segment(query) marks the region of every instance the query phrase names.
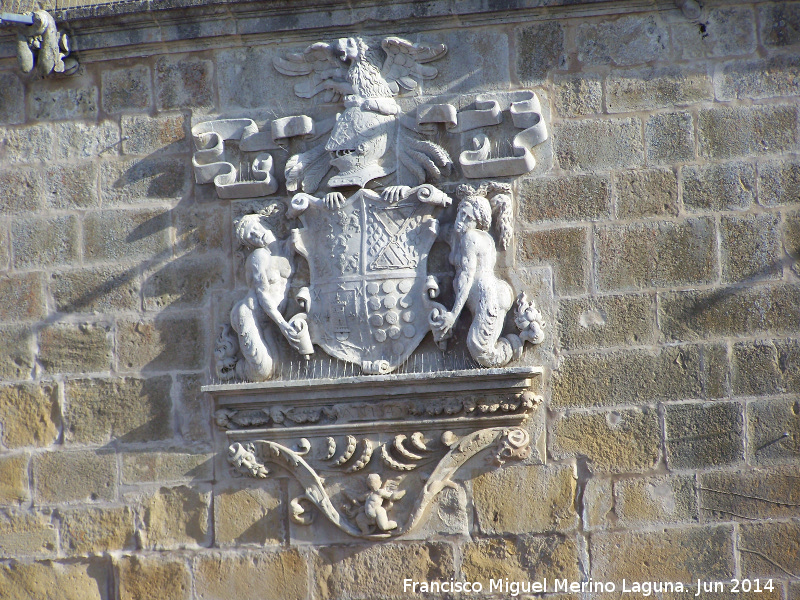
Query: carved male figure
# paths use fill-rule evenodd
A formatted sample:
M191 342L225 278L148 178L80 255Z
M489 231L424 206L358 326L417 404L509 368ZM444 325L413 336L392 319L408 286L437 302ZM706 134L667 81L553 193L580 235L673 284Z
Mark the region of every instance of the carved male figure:
M265 317L271 319L294 348L299 349L301 329L295 324L287 322L281 312L284 308L290 280L294 270L291 250L287 241L278 241L273 232L264 225L260 214L249 214L234 222L235 235L239 242L252 250L246 261L246 280L250 289L247 295L232 308L231 315L231 326L238 335L240 350L245 359L242 368L237 363L237 375L251 381L267 380L273 376L277 352L275 341L264 324Z
M523 342L518 335L510 334L501 338L505 317L515 301L511 285L494 275L497 257L494 238L489 232L492 222L492 204L498 207L501 245L505 246L510 236L511 204L510 187L504 184L491 183L477 190L465 184L459 187L457 194L461 199L454 225L449 234L451 250L449 260L455 268L454 288L455 298L453 309L448 312L441 304L431 312L430 321L435 340L440 344L452 335L452 328L466 305L470 309L472 320L467 339L467 346L473 358L483 367L499 367L520 356Z

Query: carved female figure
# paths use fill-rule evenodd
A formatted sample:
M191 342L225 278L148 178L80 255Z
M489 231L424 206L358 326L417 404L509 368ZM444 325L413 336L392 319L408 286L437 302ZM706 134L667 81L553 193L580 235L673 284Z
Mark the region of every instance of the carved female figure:
M520 356L523 343L519 336L512 334L501 338L505 317L514 302L514 294L510 285L495 275L497 255L494 238L489 232L492 222L492 204L498 206L501 244L505 246L510 235L511 204L510 189L508 185L492 183L478 190L466 185L459 186L457 194L461 199L456 219L448 240L451 247L449 259L455 270L454 286L455 298L453 309L449 312L441 305L433 310L430 316L430 322L436 343L441 343L452 335L452 329L466 304L473 316L467 339L467 346L473 358L483 367L499 367Z
M289 287L289 280L294 270L291 251L286 241L279 241L271 230L265 227L260 214L249 214L234 222L235 235L239 242L252 250L246 261L246 280L250 290L244 298L235 304L231 312L231 326L238 335L239 346L245 362L237 364L237 375L244 379L253 381L266 380L273 376L277 350L275 341L264 325L266 316L277 325L280 331L295 348L299 347L300 328L296 322L290 323L281 314Z

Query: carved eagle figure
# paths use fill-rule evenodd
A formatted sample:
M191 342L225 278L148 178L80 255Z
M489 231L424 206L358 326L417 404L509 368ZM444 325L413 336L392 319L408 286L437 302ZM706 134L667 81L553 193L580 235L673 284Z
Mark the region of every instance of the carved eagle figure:
M294 85L295 94L302 98L311 98L323 92L323 102L336 102L343 96L354 96L366 99L391 98L402 90L414 90L418 85L418 80L435 78L438 73L437 69L424 64L442 57L448 50L444 44L429 46L413 43L397 37L385 37L381 43L381 49L373 48L361 37L340 38L332 43L318 42L309 46L301 53L288 54L285 58L276 57L273 62L277 71L288 76L309 76L306 80Z

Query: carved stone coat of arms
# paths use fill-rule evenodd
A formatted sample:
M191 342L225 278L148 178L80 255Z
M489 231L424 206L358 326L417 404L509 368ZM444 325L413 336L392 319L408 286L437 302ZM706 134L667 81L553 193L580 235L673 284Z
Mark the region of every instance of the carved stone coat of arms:
M220 198L268 200L284 187L290 199L262 203L263 209L242 216L234 222L235 239L244 253L247 290L231 307L229 323L223 323L215 350L218 384L206 388L219 399L218 424L234 431L228 457L238 473L256 477L266 476L265 460L271 456L305 482L303 497L349 535L380 536L408 531L419 519L429 493L452 475L448 469L492 444L501 444L497 457L523 457L526 436L507 429L522 422L534 404L516 372L500 372L520 358L525 344L539 344L545 339L545 323L534 302L497 274L498 253L508 246L513 235L514 179L534 169L537 151L549 137L537 95L532 91L474 96L460 111L453 103L423 94L425 82L439 76L435 63L448 52L444 44L420 45L394 36L375 40L352 37L312 44L302 51L275 58L271 77L289 76L295 80L294 91L324 116L297 115L275 119L261 127L248 118L209 121L193 127L196 150L193 162L197 183L213 184ZM314 439L331 450L316 458L344 465L353 458L349 474L368 467L378 446L384 467L401 472L436 446L425 441L433 430L428 424L390 444L377 432L365 433L358 459L355 436L348 436L347 451L336 459L336 438L312 431L293 448L270 440L247 443L247 427L348 423L358 430L360 397L338 392L324 405L306 400L292 405L283 392L264 401L232 399L236 391L228 383L280 380L282 362L317 357L320 352L353 368L350 374L377 376L376 387L391 385L386 377L405 364L427 336L442 353L459 344L469 355L476 370L486 369L507 383L507 394L494 400L456 401L444 390L438 397L448 415L479 415L480 425L495 425L488 414L498 411L509 415L501 426L474 433L475 423L440 432L438 468L427 482L409 519L400 525L386 512L395 503L411 502L397 483L372 472L361 494L349 494L346 509L337 509L310 461ZM413 399L408 394L372 414L374 422L414 414ZM288 156L282 174L275 175L276 156L287 146L300 149ZM436 243L444 259L432 273L427 263ZM287 225L281 229L272 226L277 212ZM503 385L483 397L502 395ZM305 512L298 500L296 515ZM401 441L416 440L411 448Z

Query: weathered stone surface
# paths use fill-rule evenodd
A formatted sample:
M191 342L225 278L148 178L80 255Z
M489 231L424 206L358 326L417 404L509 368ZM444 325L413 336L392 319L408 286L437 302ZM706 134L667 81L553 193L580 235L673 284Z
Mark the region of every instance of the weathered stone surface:
M767 213L754 215L723 217L720 222L721 243L722 277L725 282L755 281L781 278L783 274L781 237L779 229L779 215Z
M137 65L119 69L111 69L102 71L101 80L102 106L104 111L111 114L125 112L141 112L147 110L152 104L152 89L150 68L145 65Z
M210 542L209 518L211 493L193 487L179 486L171 488L162 487L155 493L144 500L145 545L149 548L160 550L181 547L207 546Z
M220 255L203 255L183 258L167 264L145 276L143 291L145 310L160 310L168 307L189 306L199 306L207 303L209 290L225 287L229 284L230 274L226 258Z
M705 70L689 70L679 67L654 68L613 71L606 79L606 104L609 112L625 112L669 107L713 100L712 79Z
M13 510L5 510L0 512L0 555L4 558L41 557L55 555L57 547L57 533L48 513ZM0 583L0 590L2 590L2 583Z
M117 467L115 455L109 452L75 451L55 451L35 455L33 459L34 490L36 502L49 504L79 501L113 500L116 494L117 484Z
M748 445L747 453L749 464L766 465L793 462L800 451L800 400L789 398L749 402L747 407Z
M690 475L670 475L655 477L624 479L614 483L616 527L631 528L659 523L670 524L697 522L699 519L694 477Z
M145 158L101 163L100 183L101 197L104 206L143 204L156 201L171 200L178 200L185 197L189 193L192 177L190 170L191 163L182 158L162 156L150 156Z
M10 251L9 228L9 224L7 223L0 222L0 271L7 271L10 267Z
M190 137L188 133L188 123L184 115L168 115L159 117L139 116L122 117L121 125L123 138L122 145L123 154L181 153L190 151Z
M706 57L716 57L745 55L753 53L756 49L755 19L752 11L749 7L709 8L703 16L704 27L700 28L697 23L686 20L680 21L672 25L673 46L678 59L694 59Z
M9 448L32 446L43 447L54 443L59 435L60 417L58 398L58 389L54 383L40 385L32 384L0 385L0 422L2 426L0 438L4 447Z
M29 453L19 453L21 454L7 455L0 456L0 505L17 505L27 501L30 495L29 490L28 466L30 458Z
M741 521L750 521L760 519L776 519L796 517L800 515L800 486L797 486L798 470L796 466L783 469L759 469L744 471L708 472L699 475L700 500L703 517L708 520Z
M214 521L215 541L218 546L239 546L244 544L269 545L277 545L282 543L286 534L283 523L283 512L281 498L280 481L273 480L243 487L231 487L215 490L214 499Z
M800 203L800 163L789 161L771 161L758 164L759 204L768 207Z
M99 206L100 200L97 190L98 170L97 165L93 163L60 165L48 169L45 173L44 185L45 189L45 200L49 208L58 209L76 209L95 208Z
M134 547L134 515L129 507L115 507L113 508L83 508L58 511L61 522L60 537L62 551L70 554L85 555L126 549Z
M30 125L23 128L0 128L0 161L6 164L23 163L45 163L53 158L54 135L50 127L46 125Z
M88 261L119 260L134 257L146 257L150 259L160 256L165 256L169 249L171 224L169 212L157 210L106 210L87 213L83 223L84 259Z
M787 265L796 276L800 276L800 213L786 215L783 228L783 237L784 249L790 260L789 264Z
M649 532L593 533L590 543L590 551L592 558L591 577L597 581L620 581L624 578L629 581L680 581L686 584L696 580L700 572L705 580L717 580L728 579L734 575L734 558L733 533L731 526L672 528Z
M424 80L420 86L425 94L437 94L497 90L507 90L510 75L508 35L503 29L487 27L480 30L458 29L436 32L435 41L426 35L425 43L445 43L448 48L447 54L435 62L439 74L435 79ZM542 64L530 64L534 68L542 68ZM551 50L543 50L545 57Z
M45 267L65 264L77 260L78 246L78 219L74 216L68 216L21 218L15 220L12 229L12 248L14 255L14 266L19 269L35 267Z
M35 212L43 206L44 186L41 175L35 169L21 168L0 170L0 212L7 214L26 212Z
M569 227L542 231L517 231L518 242L517 257L520 264L525 266L547 264L552 266L555 292L559 294L581 293L587 291L589 269L590 267L588 251L587 229L580 227Z
M78 87L69 88L57 85L53 82L45 81L29 90L27 99L28 107L28 118L37 120L48 121L85 119L90 120L96 119L98 115L98 89L87 80L78 80L73 83Z
M109 371L111 364L111 343L108 326L87 324L52 325L41 330L39 334L39 359L45 370L52 373Z
M768 47L775 48L787 47L800 42L800 7L794 2L773 2L759 7L760 37L763 44Z
M92 560L94 561L61 563L49 562L0 564L0 596L7 600L110 600L108 592L111 577L106 560Z
M552 591L554 578L565 579L578 582L581 578L578 556L578 547L575 539L556 535L544 537L521 536L511 539L504 538L480 539L465 544L463 549L462 568L466 581L483 583L483 592L489 592L491 580L508 578L508 582L522 582L539 581L546 577L549 581L548 591ZM513 588L510 593L515 596Z
M123 556L116 561L119 581L119 600L191 600L191 576L190 571L185 562L179 558L149 557L130 555Z
M566 61L564 54L564 27L556 21L548 21L533 24L517 29L515 33L516 74L523 86L540 84L544 82L549 72L565 65Z
M734 395L761 395L800 392L800 341L791 340L765 340L748 343L738 343L733 346L732 365L732 386Z
M415 581L449 580L455 571L453 550L450 545L438 542L405 544L388 544L365 546L335 546L319 548L314 567L316 579L315 597L326 600L338 598L360 598L371 597L386 600L424 596L403 591L403 579L410 578ZM383 577L376 578L375 573L384 573Z
M690 211L745 210L754 202L756 192L755 169L752 164L741 162L729 162L697 166L686 166L681 169L684 206Z
M103 121L99 123L85 123L77 121L73 122L54 123L53 127L55 135L55 157L62 160L75 159L85 159L103 156L110 157L119 154L119 146L121 137L119 123L112 121Z
M583 175L554 177L520 180L518 194L519 218L530 223L555 220L578 221L595 220L610 217L610 184L608 176Z
M187 453L176 450L164 452L153 451L147 452L136 451L122 454L122 484L133 484L147 482L166 482L182 480L203 481L212 480L213 474L212 454L195 454Z
M123 442L141 442L172 437L172 429L170 421L171 403L170 396L171 378L167 376L144 379L122 379L104 380L96 379L72 380L66 383L65 395L67 402L64 415L66 440L77 443L105 443L113 439Z
M776 153L795 149L798 141L798 123L797 108L793 106L773 105L767 106L733 107L717 107L699 110L698 129L699 152L702 157L718 159Z
M598 528L607 527L614 518L614 504L612 479L606 477L593 476L584 482L582 499L583 511L582 517L585 529L590 531Z
M660 19L650 15L637 15L635 16L625 16L615 20L597 23L582 23L577 27L576 41L578 52L578 60L587 65L605 65L609 64L624 66L650 62L666 55L669 44L669 36Z
M282 57L288 52L302 52L306 46L298 44L296 47L289 49L261 46L225 49L216 52L216 76L222 110L265 108L279 111L276 116L299 114L308 109L308 101L297 97L294 92L292 83L285 82L281 85L275 85L271 75L280 76L271 66L275 57ZM267 70L271 77L265 77L265 64Z
M773 522L745 524L740 525L740 540L737 546L740 555L742 575L746 577L769 577L784 578L789 573L794 574L800 572L800 522L794 520L786 523Z
M192 107L202 109L211 109L215 104L213 61L196 58L191 55L160 57L155 66L156 104L158 110L168 110Z
M630 350L599 354L567 355L553 377L553 397L551 402L554 407L599 406L610 406L616 404L640 404L657 400L695 398L702 396L702 381L699 348L691 346L663 348L660 352Z
M665 440L667 464L672 469L697 469L739 463L744 460L744 441L743 406L736 402L724 401L712 403L694 403L668 404L665 408Z
M729 336L743 336L768 332L791 333L796 330L795 324L800 316L800 287L793 285L777 285L749 288L724 288L702 291L689 291L659 294L659 328L668 341L684 341L706 338Z
M797 96L800 91L800 57L788 55L780 55L764 59L732 62L725 65L716 80L715 85L716 95L719 100L727 101L739 99L759 99L786 96Z
M602 83L600 77L595 75L554 75L554 82L555 92L554 105L559 116L564 117L571 117L602 113Z
M162 371L176 368L199 369L205 366L205 345L201 341L206 337L200 319L193 317L166 317L159 317L152 321L118 321L117 354L118 368L124 370ZM185 339L195 339L196 343L186 344Z
M656 165L668 165L695 160L694 121L691 113L685 112L675 112L673 113L662 113L649 117L645 125L645 139L647 147L647 162Z
M34 365L34 353L33 344L35 336L29 327L10 324L0 327L0 339L4 340L0 348L0 380L30 379Z
M573 466L536 466L510 466L483 474L473 480L473 496L479 529L484 534L535 533L572 530L578 525L578 516L575 510L575 499L577 476ZM521 502L517 492L520 488L528 491L527 501Z
M473 511L471 503L463 486L458 485L443 490L435 497L426 516L417 527L403 538L409 540L428 540L438 536L446 535L451 536L466 536L470 535L472 515Z
M730 369L727 345L723 342L718 344L707 344L701 347L701 358L703 365L704 389L705 397L709 399L726 397L730 397Z
M643 145L641 121L637 118L567 121L554 126L555 150L559 165L565 170L586 170L635 167L643 163Z
M616 174L613 178L617 217L622 218L633 218L649 216L678 215L678 201L677 178L673 171L657 169L623 171Z
M620 226L599 227L596 232L596 253L597 285L602 290L633 290L645 288L702 283L709 283L716 277L716 239L714 223L710 219L690 218L680 222L643 223Z
M278 552L251 554L221 554L217 553L200 555L195 562L195 597L199 600L215 600L229 597L254 600L264 598L265 591L269 590L269 598L276 600L305 600L309 593L308 566L306 560L297 550L291 549ZM384 574L389 565L383 564L370 571L370 582L375 581L375 575L378 567ZM361 594L367 587L361 587Z
M186 441L197 442L207 444L211 439L211 433L209 427L212 421L211 416L211 403L208 395L200 391L201 386L205 383L203 375L179 375L177 379L180 390L180 403L177 412L177 426L182 438Z
M24 88L21 81L14 73L8 72L4 72L0 74L0 124L19 124L25 122L25 103Z
M228 207L220 204L216 204L208 206L192 206L174 210L176 233L176 250L182 253L186 252L199 253L227 248L229 239L228 234L232 229L229 223L229 214Z
M587 457L592 471L618 473L647 471L655 467L660 457L660 437L661 431L657 414L654 408L646 406L640 408L598 412L567 412L551 423L549 442L552 455L557 459L583 456Z
M119 265L75 270L53 273L50 280L50 289L57 311L65 313L94 313L135 310L140 308L139 291L140 293L139 270L134 266Z
M653 344L656 338L654 298L649 295L630 295L598 296L560 301L558 317L559 335L562 347L567 350L586 349L615 346Z

